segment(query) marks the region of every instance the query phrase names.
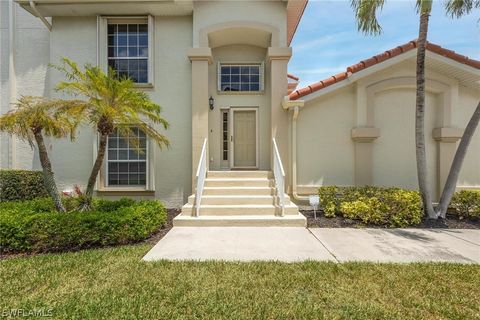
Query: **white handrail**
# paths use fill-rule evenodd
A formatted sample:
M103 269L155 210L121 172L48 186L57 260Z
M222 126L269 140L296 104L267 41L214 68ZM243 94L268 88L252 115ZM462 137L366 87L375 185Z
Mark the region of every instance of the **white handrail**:
M201 200L206 177L207 169L207 158L206 153L207 143L207 139L205 139L203 145L197 170L196 175L196 180L195 203L195 217L199 217L200 210Z
M275 138L273 138L273 170L275 183L277 191L277 195L279 199L279 204L281 208L281 216L284 216L285 210L285 174L280 156L276 142Z

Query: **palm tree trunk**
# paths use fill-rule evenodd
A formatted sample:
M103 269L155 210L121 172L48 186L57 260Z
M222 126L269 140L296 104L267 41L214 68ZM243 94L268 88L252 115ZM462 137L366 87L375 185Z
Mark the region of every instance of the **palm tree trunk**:
M415 131L416 151L417 173L419 187L423 202L424 210L430 219L435 219L437 217L432 204L430 192L428 189L428 178L426 156L424 119L425 117L425 58L426 42L428 30L429 15L429 11L421 11L420 18L419 36L417 42L418 46L417 53L416 80L417 87L416 90L416 112Z
M86 189L85 194L85 199L86 203L84 204L84 208L90 206L92 197L93 197L93 192L96 180L104 160L106 149L108 135L104 134L100 134L100 138L97 156L89 178Z
M441 196L439 205L437 209L437 215L443 218L447 217L445 216L452 197L455 191L458 178L460 171L470 143L476 130L480 121L480 101L467 125L463 134L456 152Z
M40 161L43 171L44 181L46 188L53 200L57 211L60 212L64 212L66 211L62 203L61 198L56 185L54 178L54 172L53 174L51 163L49 159L47 151L41 131L42 130L35 130L34 135L38 148Z

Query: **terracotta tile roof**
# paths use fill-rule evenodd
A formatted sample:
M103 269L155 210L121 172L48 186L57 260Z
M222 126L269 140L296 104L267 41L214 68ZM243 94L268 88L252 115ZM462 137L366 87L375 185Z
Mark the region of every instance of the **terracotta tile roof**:
M296 76L292 74L288 73L287 76L287 78L289 78L296 81L299 81L299 77Z
M417 41L413 40L405 44L379 54L365 60L360 61L359 63L347 67L346 72L343 72L336 75L315 83L307 87L292 92L289 96L291 100L295 100L312 93L348 78L349 76L362 70L416 48L417 46ZM435 44L428 42L426 48L430 51L474 68L480 69L480 61L469 58Z

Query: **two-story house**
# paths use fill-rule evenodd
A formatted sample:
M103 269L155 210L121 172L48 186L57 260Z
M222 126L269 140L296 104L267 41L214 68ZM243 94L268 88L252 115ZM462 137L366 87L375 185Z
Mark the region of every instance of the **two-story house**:
M1 3L1 113L7 112L20 95L56 96L53 89L62 76L47 66L67 57L80 64L91 63L106 69L110 66L131 79L163 108L163 116L172 124L166 133L172 145L169 150L160 150L139 132L140 139L145 139L145 153L137 154L120 136L109 136L107 157L97 181L96 195L110 197L134 196L140 198L159 198L169 207L183 207L182 214L175 219L176 225L305 225L305 220L292 200L304 200L321 185L363 185L368 184L416 188L414 137L415 57L417 43L411 42L349 67L345 72L295 91L298 78L288 73L288 63L292 53L291 42L307 4L306 0L241 1L116 0L19 0ZM427 54L427 122L430 187L437 196L444 182L459 138L480 97L480 63L430 43ZM97 137L93 129L84 127L76 141L50 141L50 152L56 177L61 189L85 184L95 157ZM37 155L16 138L2 134L0 144L0 168L39 169ZM460 178L459 188L480 188L480 134L476 133Z

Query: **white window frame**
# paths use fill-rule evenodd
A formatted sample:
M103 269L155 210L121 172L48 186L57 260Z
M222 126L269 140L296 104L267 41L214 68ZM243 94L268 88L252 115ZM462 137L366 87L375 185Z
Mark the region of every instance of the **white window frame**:
M226 62L228 61L222 62L221 61L217 63L217 92L220 94L258 94L264 92L264 81L265 67L263 61L259 62ZM259 91L222 91L221 84L221 66L236 66L240 67L245 66L259 66Z
M149 188L150 163L149 156L150 152L149 151L150 147L149 143L149 139L147 135L145 135L146 142L145 153L145 185L109 185L109 176L108 165L110 161L108 157L109 145L109 140L107 136L106 154L104 161L104 170L105 174L104 183L105 187L111 189L138 189L145 190ZM118 162L116 163L125 162L123 163L135 162L135 160L122 160L116 159L118 160L110 160L113 162ZM137 162L141 162L138 159Z
M149 15L145 16L97 16L97 65L106 72L108 71L108 23L148 23L148 79L147 83L135 83L135 86L141 88L150 88L154 87L155 72L154 65L154 49L155 45L154 40L154 28L155 22L153 16Z

